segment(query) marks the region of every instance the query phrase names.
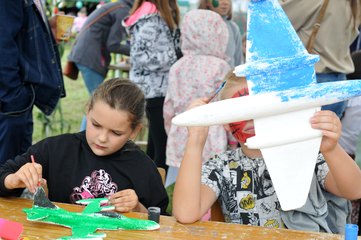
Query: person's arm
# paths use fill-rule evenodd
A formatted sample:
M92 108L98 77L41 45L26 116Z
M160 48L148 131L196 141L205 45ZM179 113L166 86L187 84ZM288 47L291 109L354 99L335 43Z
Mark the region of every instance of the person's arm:
M183 223L191 223L200 219L208 210L216 200L216 194L208 187L201 184L202 153L206 140L208 132L208 127L189 127L188 130L189 133L184 156L180 167L173 194L173 214L177 220ZM193 107L205 104L204 100L196 100L190 105Z
M19 66L20 56L21 53L18 46L17 37L21 31L24 31L23 26L23 18L24 20L23 9L24 1L20 0L9 1L5 0L0 0L0 27L1 31L0 40L0 103L0 112L16 111L24 108L29 105L30 100L29 93L23 83L20 74ZM17 107L13 110L15 101Z
M56 38L57 34L56 35L57 29L57 19L58 15L65 15L65 12L61 11L57 13L57 15L50 17L48 20L52 35L58 45L60 42L61 41L69 41L67 40L61 40Z
M124 17L124 11L126 10L121 9L117 9L118 12L115 12L116 20L110 28L109 33L107 39L106 46L109 52L121 54L128 56L130 55L130 45L124 44L122 42L126 37L127 35L123 25L122 26L122 22L121 18Z
M35 192L35 190L38 184L42 179L42 165L38 162L32 163L29 156L33 153L36 159L40 159L34 153L33 149L34 148L30 148L28 152L24 154L17 156L13 159L10 159L0 166L0 196L19 196L24 188L28 188L31 192Z
M178 95L177 93L176 95L177 85L177 80L173 70L172 71L172 67L169 73L169 76L167 92L164 103L163 108L164 127L167 134L169 133L171 126L171 121L172 119L175 115L175 111L174 106L173 97Z
M355 162L343 149L338 143L341 133L342 126L340 121L336 114L330 111L318 111L311 120L312 127L321 130L323 135L320 150L324 157L330 170L325 179L325 187L327 191L335 195L349 199L357 199L361 198L361 171Z
M167 92L164 103L163 109L164 127L167 134L168 136L171 126L171 121L174 116L175 113L174 112L173 103L171 98L172 94L171 96L168 89Z
M128 155L129 159L138 161L131 166L138 166L131 172L129 172L129 181L128 185L132 188L120 190L109 197L111 204L115 206L117 211L122 212L126 212L133 211L146 213L148 207L159 207L161 210L161 214L166 214L166 210L169 202L169 199L160 175L158 170L152 159L149 158L143 151L137 148Z

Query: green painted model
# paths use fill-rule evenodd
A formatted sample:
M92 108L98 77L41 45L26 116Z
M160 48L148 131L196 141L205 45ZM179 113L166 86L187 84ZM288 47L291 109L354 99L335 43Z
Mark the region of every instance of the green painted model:
M126 230L155 230L160 228L159 224L153 221L130 218L128 218L118 213L109 211L115 208L111 206L107 206L101 207L101 204L108 202L108 198L101 198L81 200L77 201L77 203L83 204L88 206L81 212L70 212L56 206L47 198L43 189L39 187L34 196L34 203L32 208L26 208L22 210L27 214L28 221L37 221L60 225L67 227L72 228L72 236L66 236L59 239L102 239L107 235L104 233L95 233L98 229L109 230L115 230L119 229Z

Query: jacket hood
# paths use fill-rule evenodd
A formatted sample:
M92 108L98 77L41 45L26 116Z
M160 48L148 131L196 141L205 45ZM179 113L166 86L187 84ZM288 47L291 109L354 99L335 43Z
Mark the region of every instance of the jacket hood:
M195 9L190 11L186 13L183 19L181 27L181 48L184 55L190 54L197 55L210 55L218 57L227 61L226 51L228 40L228 29L226 24L220 15L212 11L208 10Z

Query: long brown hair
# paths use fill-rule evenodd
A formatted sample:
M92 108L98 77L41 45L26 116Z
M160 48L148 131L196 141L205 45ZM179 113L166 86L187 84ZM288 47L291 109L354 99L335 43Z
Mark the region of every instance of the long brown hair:
M150 2L154 4L160 13L161 16L164 20L170 29L174 30L179 24L180 18L180 14L178 6L176 0L135 0L135 1L131 10L130 11L130 15L131 15L145 2Z

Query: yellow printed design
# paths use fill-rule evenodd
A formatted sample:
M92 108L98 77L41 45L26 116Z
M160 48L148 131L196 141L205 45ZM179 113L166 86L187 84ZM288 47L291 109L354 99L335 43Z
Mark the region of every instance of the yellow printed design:
M277 220L273 219L268 219L264 225L264 227L275 228L280 228L279 222Z
M228 163L230 169L235 169L240 165L238 163L234 161L230 161L229 164Z
M249 177L247 172L244 172L243 176L241 180L241 188L244 189L248 189L248 187L251 182L251 178Z
M255 207L255 199L253 195L249 194L246 197L242 198L239 204L240 208L247 210L252 209Z

